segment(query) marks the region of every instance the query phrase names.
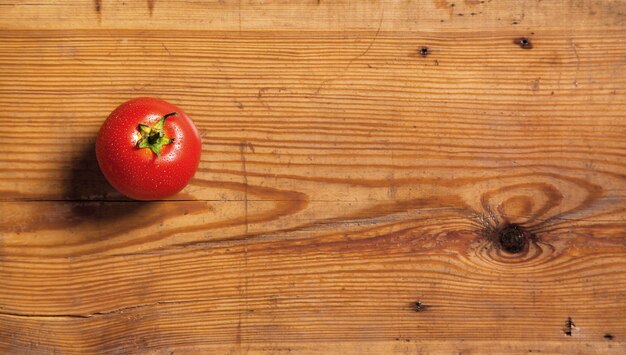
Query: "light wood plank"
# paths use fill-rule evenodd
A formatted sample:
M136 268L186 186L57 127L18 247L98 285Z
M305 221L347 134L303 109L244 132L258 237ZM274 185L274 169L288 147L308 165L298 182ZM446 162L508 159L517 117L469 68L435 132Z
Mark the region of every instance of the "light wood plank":
M405 1L385 0L354 1L346 0L308 0L302 1L266 0L220 0L206 1L184 0L149 0L145 1L107 0L84 1L56 0L52 2L24 0L0 0L0 29L89 29L102 28L111 30L126 29L168 29L246 31L299 31L308 30L337 31L374 30L378 29L394 31L443 31L451 29L514 30L523 32L538 29L622 29L625 23L626 1L622 0L592 1L566 0L539 1L535 0L409 0Z

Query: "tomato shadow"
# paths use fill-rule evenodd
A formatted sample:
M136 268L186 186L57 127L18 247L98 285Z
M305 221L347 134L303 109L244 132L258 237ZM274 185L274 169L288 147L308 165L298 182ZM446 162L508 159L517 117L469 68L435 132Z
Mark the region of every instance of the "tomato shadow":
M130 218L142 210L148 204L145 202L132 200L116 191L108 182L103 175L98 165L95 152L95 144L92 142L85 145L79 155L72 159L64 195L65 200L72 201L72 212L75 217L98 222L110 222Z

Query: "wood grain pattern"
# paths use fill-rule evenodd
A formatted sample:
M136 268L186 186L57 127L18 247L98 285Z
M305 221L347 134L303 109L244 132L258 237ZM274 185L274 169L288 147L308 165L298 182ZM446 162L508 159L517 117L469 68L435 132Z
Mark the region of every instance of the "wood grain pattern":
M332 3L148 1L80 3L60 1L50 4L0 1L0 118L4 150L0 162L0 351L10 353L401 353L623 353L626 349L626 141L626 36L622 1L520 2L461 1ZM93 143L101 121L120 101L143 95L161 97L185 108L203 134L203 154L199 172L184 192L166 201L143 203L127 200L108 187L94 162ZM518 254L502 250L496 231L511 222L526 231L527 243ZM520 46L522 36L533 45ZM80 15L65 19L70 10Z

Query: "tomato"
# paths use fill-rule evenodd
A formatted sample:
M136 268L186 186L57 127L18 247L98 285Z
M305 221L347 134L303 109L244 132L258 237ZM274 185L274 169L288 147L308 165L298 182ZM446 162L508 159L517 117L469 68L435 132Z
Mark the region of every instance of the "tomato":
M178 107L160 99L144 97L132 99L120 105L110 114L101 127L96 142L96 157L101 170L110 184L121 193L135 200L152 200L161 199L175 194L183 189L192 178L199 164L201 152L201 141L198 131L189 117Z

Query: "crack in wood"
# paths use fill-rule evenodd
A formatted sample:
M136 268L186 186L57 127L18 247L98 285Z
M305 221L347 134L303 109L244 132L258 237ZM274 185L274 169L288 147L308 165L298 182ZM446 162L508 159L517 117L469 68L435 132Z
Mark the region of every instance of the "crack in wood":
M43 313L39 314L35 313L25 313L6 311L0 310L0 315L19 317L46 318L91 318L100 316L104 316L147 307L151 307L160 305L164 305L194 303L212 300L213 299L194 299L190 300L168 301L160 301L149 303L127 306L105 311L100 311L87 314L47 314Z

